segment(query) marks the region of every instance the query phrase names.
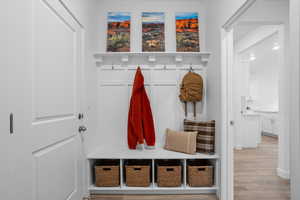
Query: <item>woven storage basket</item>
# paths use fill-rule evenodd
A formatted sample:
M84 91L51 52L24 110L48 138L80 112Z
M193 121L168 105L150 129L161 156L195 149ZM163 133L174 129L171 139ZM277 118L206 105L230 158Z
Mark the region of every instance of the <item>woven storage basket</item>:
M95 166L95 185L98 187L116 187L120 185L120 167L118 166L112 166L106 165L108 166Z
M150 184L150 166L135 165L128 165L130 166L126 166L126 185L132 187L148 187Z
M151 160L127 160L125 164L125 181L127 186L132 187L146 187L150 186L151 178Z
M181 162L171 161L162 161L164 162L159 162L157 165L157 183L159 187L176 187L181 186L182 174L182 167L180 163Z
M188 163L188 168L187 166L188 171L187 172L188 179L187 181L189 186L192 187L209 187L213 186L214 182L213 179L214 179L213 175L214 167L208 163L200 163L194 162L196 163Z

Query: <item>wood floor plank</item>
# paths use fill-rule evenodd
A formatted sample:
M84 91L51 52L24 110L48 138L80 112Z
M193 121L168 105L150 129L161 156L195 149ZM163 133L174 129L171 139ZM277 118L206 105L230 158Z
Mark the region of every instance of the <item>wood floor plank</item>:
M262 139L262 143L256 148L251 148L240 150L235 150L234 170L235 174L234 178L235 184L235 191L234 200L251 200L255 199L260 200L290 200L290 186L289 181L278 177L276 172L278 157L278 139L273 137L263 136Z

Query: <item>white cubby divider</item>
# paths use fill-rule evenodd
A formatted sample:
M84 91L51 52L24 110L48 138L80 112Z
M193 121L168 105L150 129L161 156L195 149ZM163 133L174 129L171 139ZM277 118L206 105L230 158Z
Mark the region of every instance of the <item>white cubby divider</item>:
M153 189L155 186L155 180L156 182L155 177L156 170L155 167L155 159L152 159L152 185L151 183Z
M183 161L183 184L186 189L187 186L187 161L185 158Z
M121 188L124 187L124 173L123 175L124 169L124 163L122 159L120 159L120 186Z

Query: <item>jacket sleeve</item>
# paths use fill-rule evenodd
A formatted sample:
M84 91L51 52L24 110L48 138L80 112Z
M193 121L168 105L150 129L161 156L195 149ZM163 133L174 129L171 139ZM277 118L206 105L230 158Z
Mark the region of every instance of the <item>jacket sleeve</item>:
M131 132L128 133L128 138L134 138L128 143L133 143L143 144L144 142L143 132L142 121L142 96L140 91L136 91L138 92L132 96L131 102L130 107L131 105L131 110L129 118L130 128L131 126ZM135 145L131 144L130 146L135 148L136 146L136 144Z
M150 102L146 93L146 91L147 90L143 89L142 99L143 103L142 112L142 119L144 137L148 146L154 146L155 144L155 130L153 117L151 107Z
M127 134L128 144L129 149L136 149L137 141L137 137L134 133L133 128L133 123L131 122L132 108L131 108L132 106L130 105L128 117L128 130Z

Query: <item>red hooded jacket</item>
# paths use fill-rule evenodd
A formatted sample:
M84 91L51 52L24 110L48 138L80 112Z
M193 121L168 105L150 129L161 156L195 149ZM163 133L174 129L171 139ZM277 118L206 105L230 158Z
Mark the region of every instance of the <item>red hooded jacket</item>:
M135 76L130 103L128 118L128 145L130 149L136 149L137 144L144 144L144 140L148 146L155 146L155 131L153 118L150 103L144 85L144 78L141 71L140 67L138 67Z

